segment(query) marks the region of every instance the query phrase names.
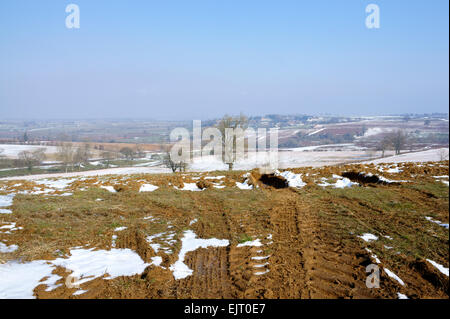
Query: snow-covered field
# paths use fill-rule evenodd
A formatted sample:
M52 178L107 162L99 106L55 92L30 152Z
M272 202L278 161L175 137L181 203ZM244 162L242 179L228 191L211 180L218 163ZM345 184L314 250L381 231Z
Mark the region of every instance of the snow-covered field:
M12 177L4 178L0 179L1 180L35 180L51 178L60 177L66 178L83 176L88 177L108 175L121 175L144 174L155 174L170 173L171 171L170 169L163 167L123 167L119 168L113 168L97 170L78 172L61 173L45 174L32 175L16 177Z
M0 144L0 155L2 155L11 158L17 158L19 153L23 151L33 151L39 149L45 149L45 153L49 154L57 152L57 148L55 146L51 146L29 145L20 145L4 144Z
M437 161L441 161L441 151L444 150L448 155L449 148L443 148L441 149L434 149L425 151L408 153L383 158L370 161L365 163L371 163L375 164L384 163L389 163L412 162L418 162Z
M278 168L283 169L301 167L319 167L323 166L354 162L372 163L376 164L383 163L416 162L441 161L441 150L446 150L448 154L448 148L414 152L372 160L369 154L363 149L357 147L353 144L338 144L334 145L327 145L278 150ZM79 172L44 174L19 177L23 180L32 180L57 177L98 176L107 175L153 174L171 173L171 170L160 165L143 167L138 166L130 167L111 168L105 169ZM218 158L211 156L206 156L199 158L195 158L192 163L188 166L188 171L195 172L222 171L228 170L228 165L224 163ZM269 163L269 152L252 152L247 154L245 159L239 160L234 163L233 170L249 170L260 167L267 167ZM18 179L17 177L9 177L2 180L13 180Z
M372 158L364 149L358 149L354 144L338 144L331 146L316 146L288 149L281 149L278 153L278 168L283 169L301 167L317 167L329 165L333 165L353 161L361 161ZM269 152L252 152L247 154L245 159L239 160L234 163L233 170L249 170L260 167L268 166L269 162ZM208 156L200 158L195 158L189 168L190 171L201 171L228 170L228 165L224 163L219 159L212 156Z

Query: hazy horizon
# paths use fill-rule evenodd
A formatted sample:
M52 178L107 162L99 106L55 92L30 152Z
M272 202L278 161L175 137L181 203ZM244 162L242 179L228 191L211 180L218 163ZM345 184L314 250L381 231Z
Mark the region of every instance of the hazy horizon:
M248 1L244 2L176 1L163 3L154 1L98 1L74 0L80 9L80 29L67 29L65 25L67 2L61 1L2 1L0 8L0 118L5 119L144 119L167 120L213 119L226 114L244 113L248 115L287 114L366 116L411 113L448 113L449 96L448 1L372 1L380 6L380 29L367 29L365 23L367 1Z
M117 117L74 117L70 118L46 117L21 117L11 118L5 117L0 120L7 122L19 121L141 121L180 122L198 120L206 121L211 120L218 120L224 115L230 115L235 116L241 113L237 113L226 113L213 117L203 117L194 118L190 117L182 118L159 118L145 117L141 116L140 118L136 117L119 116ZM449 112L429 112L413 113L383 114L351 114L347 115L343 114L338 114L324 113L320 114L296 113L275 113L277 112L261 114L248 114L241 112L248 117L263 117L271 115L290 116L301 116L322 117L329 118L333 117L340 118L353 118L376 117L382 118L385 117L402 117L408 115L419 116L443 114L449 116Z

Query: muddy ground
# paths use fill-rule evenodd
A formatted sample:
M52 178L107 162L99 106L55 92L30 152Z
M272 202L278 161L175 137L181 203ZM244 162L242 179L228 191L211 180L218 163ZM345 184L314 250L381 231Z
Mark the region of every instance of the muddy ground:
M11 214L0 215L0 225L12 222L23 229L7 234L0 231L0 242L19 245L17 252L0 254L1 261L51 260L69 254L72 247L81 246L112 249L112 235L117 234L116 248L133 248L146 263L157 255L163 258L161 266L150 265L142 274L106 280L98 278L81 285L87 292L81 295L73 295L75 290L63 285L50 292L44 284L35 287L34 292L36 298L399 298L398 292L410 298L448 298L448 277L431 265L427 258L449 268L449 229L425 219L429 217L448 224L449 216L448 204L449 187L436 176L448 176L448 161L423 164L399 164L400 172L387 174L388 165L351 165L289 170L301 174L306 186L301 188L285 187L254 170L250 176L240 172L195 173L171 175L151 175L92 177L76 181L59 193L72 192L72 196L51 196L47 194L19 194L15 196ZM227 247L201 248L187 254L185 264L194 271L190 277L176 280L169 268L177 259L183 232L190 229L200 238L228 239L230 243ZM8 181L0 183L0 195L40 188L33 181ZM155 252L148 244L147 236L169 230L175 234L174 243L158 242L168 250ZM323 187L318 185L322 179L331 182L334 174L342 176L350 172L358 173L347 175L360 184L347 188ZM368 288L366 266L376 264L380 270L380 288ZM354 179L361 172L382 176L398 182L385 183L374 180ZM140 193L139 188L144 182L159 186L156 191ZM203 191L176 190L185 183L196 183ZM367 242L358 237L365 233L375 234L378 240ZM235 183L246 181L254 187L250 190L239 189ZM262 246L237 246L259 238ZM403 280L404 286L387 275L386 268ZM54 271L65 279L70 274L61 267ZM112 185L117 192L112 194L98 185ZM128 228L115 234L114 229L122 226ZM226 186L219 189L212 185Z

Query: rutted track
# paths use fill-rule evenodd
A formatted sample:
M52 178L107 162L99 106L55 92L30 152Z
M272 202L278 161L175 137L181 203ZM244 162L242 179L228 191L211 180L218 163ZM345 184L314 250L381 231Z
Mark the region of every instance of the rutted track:
M336 226L337 221L331 217L325 222L317 220L316 209L310 205L305 200L301 200L297 191L291 189L282 195L278 194L277 198L282 201L283 205L275 202L274 207L270 212L274 240L275 244L273 254L269 259L271 271L268 276L272 286L273 297L282 298L365 298L388 297L395 298L394 290L386 289L382 291L374 289L368 289L365 284L365 266L371 263L370 258L366 252L362 250L358 251L358 247L346 247L336 240L327 236L327 230Z
M18 256L28 256L27 260L54 259L56 246L46 247L49 235L53 241L62 242L65 256L74 244L73 240L62 241L61 235L73 234L67 231L68 227L77 234L77 244L95 249L128 248L137 253L149 265L156 256L162 259L161 264L152 264L142 273L112 280L95 279L81 287L88 292L80 297L93 298L398 298L398 292L411 298L448 297L448 278L427 260L432 260L448 268L448 236L441 224L448 225L448 189L441 181L448 173L448 166L440 164L400 167L397 179L409 179L408 183L358 185L344 189L318 186L318 180L349 170L337 167L299 171L306 183L298 188L279 188L252 180L253 190L236 188L236 181L242 182L245 176L235 175L218 178L226 187L222 189L209 188L193 192L176 190L173 186L196 182L201 178L181 175L155 177L151 176L134 177L129 180L111 178L100 182L94 178L76 181L69 186L70 196L17 194L11 207L14 213L3 216L0 237L7 245L18 244ZM188 230L199 238L228 240L229 246L200 248L185 254L184 262L193 272L188 277L176 280L172 269L181 251L183 234ZM33 292L40 298L81 298L63 285L46 293L44 283ZM381 273L381 289L366 288L366 265L378 263ZM32 182L10 182L5 184L5 193L11 191L19 192L36 188ZM139 192L142 183L149 183L159 186L157 191L143 194ZM404 281L404 285L388 276L385 269L389 269ZM154 248L147 238L165 233L152 241L165 249ZM116 192L105 192L100 185L115 185ZM364 241L361 235L368 233L376 238L370 242ZM355 167L351 169L375 172L375 167ZM45 251L35 250L31 241L41 244ZM13 223L21 230L6 232ZM68 274L58 268L59 275L65 280Z

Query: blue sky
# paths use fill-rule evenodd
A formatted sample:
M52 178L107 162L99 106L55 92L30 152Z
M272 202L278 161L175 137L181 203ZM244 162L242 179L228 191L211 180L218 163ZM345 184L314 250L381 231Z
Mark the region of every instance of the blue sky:
M448 1L391 0L387 1L335 0L300 1L226 0L157 1L55 0L2 0L0 4L0 118L108 118L203 119L242 112L253 116L271 113L294 114L380 114L438 112L448 112L449 96L449 39ZM365 24L365 8L370 2L380 6L380 29L366 29ZM65 8L70 2L80 6L80 29L67 29Z

